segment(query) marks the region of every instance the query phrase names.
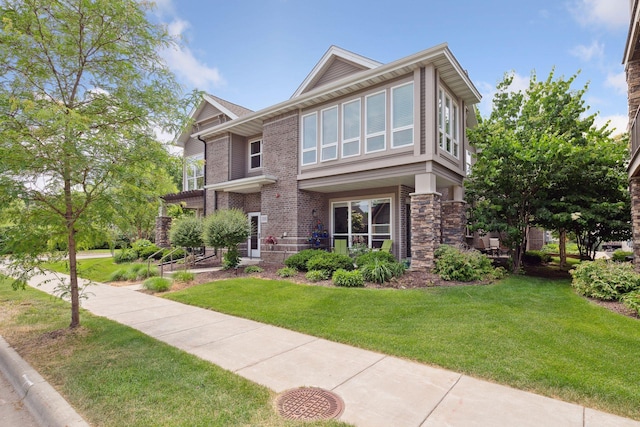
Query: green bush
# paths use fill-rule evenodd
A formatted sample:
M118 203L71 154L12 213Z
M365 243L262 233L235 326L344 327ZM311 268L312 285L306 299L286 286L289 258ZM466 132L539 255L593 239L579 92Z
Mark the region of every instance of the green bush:
M127 268L121 268L112 272L109 276L108 280L109 282L120 281L124 281L128 280L127 277Z
M204 246L203 233L203 224L201 218L191 217L184 217L174 221L171 225L169 236L170 241L173 246L182 247L200 247Z
M164 292L169 290L172 284L171 280L166 278L156 277L151 277L143 282L143 287L148 290L155 292Z
M250 265L246 267L245 266L244 273L247 274L256 273L260 273L264 271L264 269L256 265Z
M614 251L612 255L612 261L619 262L623 262L627 261L627 257L633 255L633 251L626 251L619 249L615 251Z
M109 277L109 281L132 281L139 280L158 275L158 268L154 265L149 266L149 267L145 264L140 263L138 264L134 264L125 268L121 268L111 273Z
M362 268L365 265L374 262L374 260L378 260L388 262L395 262L396 260L394 256L391 253L382 251L372 251L363 254L355 258L355 263L358 268Z
M284 264L288 267L294 268L299 271L307 271L307 267L306 265L309 259L321 253L321 251L317 249L305 249L291 256L284 261Z
M306 273L305 276L306 279L312 282L316 282L324 280L328 280L331 276L327 271L321 270L313 270Z
M636 290L628 293L621 296L620 300L622 301L624 305L630 309L635 311L640 316L640 290Z
M186 254L186 252L183 248L179 248L174 252L170 255L169 255L175 248L168 248L163 250L161 258L163 262L167 262L171 260L176 260L184 258Z
M484 279L490 277L494 273L494 269L489 258L477 251L473 250L462 250L452 246L442 245L434 252L435 260L434 272L440 276L443 280L452 281L463 281L465 282Z
M123 263L127 263L132 262L138 259L138 255L137 252L132 249L123 249L115 253L114 258L114 262L118 264Z
M251 227L247 216L241 209L222 209L216 210L210 215L206 219L203 226L204 232L204 241L208 246L216 248L226 248L227 250L224 254L223 268L228 269L237 267L240 262L240 258L238 250L238 245L246 241L251 234Z
M338 269L332 274L332 279L333 283L337 286L344 287L363 287L365 282L364 278L361 271L357 270L349 271L342 269Z
M178 282L185 283L193 281L195 277L195 274L187 271L182 270L184 271L178 271L174 273L173 272L172 279L176 282Z
M525 264L532 265L539 265L545 263L551 262L552 258L548 253L543 251L532 250L524 253L522 260Z
M349 256L331 252L322 251L321 253L309 259L306 266L308 271L317 270L321 270L326 271L330 274L339 269L349 270L354 270L353 261Z
M367 246L369 245L362 243L354 243L350 249L349 250L349 255L354 258L356 258L360 256L368 253L372 251L373 250Z
M155 254L154 258L158 259L162 256L161 253L156 253L161 249L150 241L145 239L140 239L133 242L130 248L135 251L140 259L145 260L152 255Z
M288 277L292 277L296 275L298 271L294 268L288 267L284 267L282 268L277 270L276 273L279 276L284 278Z
M616 263L600 259L593 261L586 261L579 264L571 271L573 278L572 285L579 294L603 300L615 300L619 299L621 295L640 289L640 275L635 272L632 264L628 263Z

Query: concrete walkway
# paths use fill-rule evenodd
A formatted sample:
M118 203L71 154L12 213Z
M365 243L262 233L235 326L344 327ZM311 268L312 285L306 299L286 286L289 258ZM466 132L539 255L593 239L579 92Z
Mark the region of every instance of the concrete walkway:
M95 314L117 321L278 392L302 386L322 387L339 395L346 405L340 420L359 426L431 426L467 426L624 427L640 427L639 422L470 377L465 375L337 343L268 325L174 302L128 289L99 284L91 287L92 296L83 303L83 307ZM38 288L51 294L56 284L48 283ZM45 277L39 276L31 280L32 287L42 283Z

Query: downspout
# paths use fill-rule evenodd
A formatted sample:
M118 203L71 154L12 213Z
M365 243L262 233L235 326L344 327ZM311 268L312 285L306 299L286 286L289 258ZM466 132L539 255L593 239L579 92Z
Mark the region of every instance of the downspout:
M207 160L206 142L199 134L197 137L198 141L199 140L203 143L204 149L203 151L204 155L205 170L204 177L204 186L206 187L207 183L207 168L206 170ZM205 218L207 214L206 192L206 188L203 191L203 212ZM214 210L218 209L217 208L216 197L214 197Z

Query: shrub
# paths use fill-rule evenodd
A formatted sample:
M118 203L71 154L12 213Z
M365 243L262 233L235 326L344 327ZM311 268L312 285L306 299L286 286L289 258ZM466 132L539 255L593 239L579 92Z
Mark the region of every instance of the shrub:
M201 219L193 217L184 217L177 220L172 223L169 235L172 246L185 247L200 247L204 246L203 233L203 224Z
M477 251L473 250L462 250L452 246L442 245L434 252L435 260L434 272L440 276L443 280L452 281L469 281L480 280L489 277L493 274L494 269L489 258Z
M382 251L370 251L372 252L365 253L355 258L355 263L358 268L362 268L365 265L371 263L375 260L378 260L388 262L395 262L396 260L394 256L391 253Z
M168 248L164 250L163 250L161 259L165 262L170 261L171 259L175 260L184 258L186 254L186 252L183 248ZM169 254L175 249L177 249L170 256Z
M333 283L337 286L346 287L363 287L365 282L364 278L360 270L349 271L342 269L338 269L332 274L332 279Z
M288 267L294 268L299 271L307 271L307 267L306 265L309 259L321 253L321 251L317 249L305 249L291 256L284 261L284 264Z
M640 275L635 273L633 265L628 263L620 263L610 262L601 259L599 260L582 262L571 271L573 278L572 285L579 294L603 300L617 300L622 295L635 290L640 290Z
M284 278L287 277L292 277L296 275L297 274L297 270L293 268L289 267L284 267L282 268L277 270L276 273L279 276Z
M112 272L109 276L108 280L109 282L118 281L124 281L128 280L127 277L127 269L125 268L121 268Z
M114 262L118 264L132 262L138 259L138 255L137 252L132 249L123 249L114 254Z
M203 226L204 230L204 241L208 246L216 248L226 248L227 252L224 255L223 268L227 269L237 267L240 262L240 258L238 250L238 245L246 241L251 234L251 227L249 224L247 216L242 210L236 209L221 209L215 211L207 217Z
M306 279L312 282L316 282L329 279L331 276L327 271L321 270L313 270L306 273L305 276Z
M195 274L187 271L178 271L174 273L173 272L172 279L176 282L186 283L194 280L195 276Z
M144 279L158 275L158 270L157 266L153 265L148 266L147 264L135 264L130 266L128 270L128 280L139 280Z
M612 253L612 261L619 262L623 262L627 261L627 257L633 255L633 251L624 251L620 249L617 250Z
M317 270L322 270L326 271L330 274L339 269L350 270L354 270L353 261L349 256L341 254L322 251L321 253L309 259L306 266L308 271Z
M140 239L133 242L130 248L135 251L140 259L145 260L152 255L157 254L153 257L159 259L162 253L156 253L161 249L150 241L145 239Z
M628 293L621 296L620 300L622 301L624 305L630 309L635 311L640 316L640 290L636 290Z
M256 273L260 273L264 271L264 269L256 265L250 265L246 267L245 266L244 273L247 274Z
M349 253L351 257L356 258L360 256L368 253L372 251L365 243L354 243L351 248L350 247Z
M543 251L532 250L526 252L523 256L522 260L525 264L532 265L539 265L543 263L547 263L552 260L551 255Z
M143 282L143 287L148 290L155 292L164 292L170 289L172 283L170 279L158 277L151 277Z

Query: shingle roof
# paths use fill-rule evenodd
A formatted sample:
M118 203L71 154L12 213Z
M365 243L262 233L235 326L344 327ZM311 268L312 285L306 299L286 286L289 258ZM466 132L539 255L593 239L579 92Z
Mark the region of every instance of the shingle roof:
M235 114L240 117L253 113L253 110L246 108L228 101L213 95L209 94L207 95L212 98L216 101Z

